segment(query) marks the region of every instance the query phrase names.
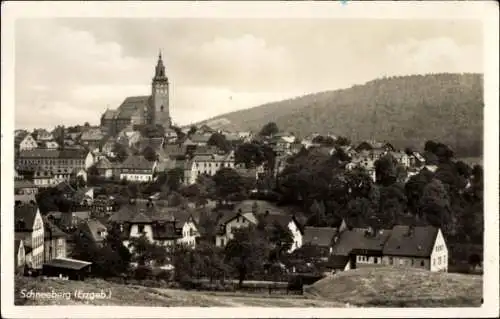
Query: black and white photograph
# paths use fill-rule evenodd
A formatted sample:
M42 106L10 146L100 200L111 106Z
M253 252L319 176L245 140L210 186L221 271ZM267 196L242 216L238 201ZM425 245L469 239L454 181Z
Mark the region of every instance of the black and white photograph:
M453 316L498 316L498 4L492 1L406 2L349 1L191 2L14 2L2 4L2 312L7 317L70 317L83 306L87 317L252 317L413 316Z

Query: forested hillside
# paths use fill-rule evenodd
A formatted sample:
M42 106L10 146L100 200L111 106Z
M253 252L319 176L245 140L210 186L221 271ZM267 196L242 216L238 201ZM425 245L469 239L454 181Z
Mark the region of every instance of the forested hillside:
M265 124L271 121L277 122L279 128L303 136L312 133L329 133L348 136L352 141L372 139L389 141L401 148L408 146L421 149L426 140L439 140L453 148L458 156L478 156L482 155L483 115L483 76L479 74L432 74L390 77L374 80L362 85L357 85L347 89L316 93L288 100L270 103L253 108L221 115L206 122L222 128L257 131Z

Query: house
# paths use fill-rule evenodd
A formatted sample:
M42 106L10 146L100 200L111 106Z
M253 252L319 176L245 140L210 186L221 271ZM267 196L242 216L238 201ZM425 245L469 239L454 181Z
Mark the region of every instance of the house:
M15 268L15 272L18 274L23 274L26 261L26 254L23 242L23 240L17 240L17 238L14 242L14 254Z
M330 227L316 227L306 226L304 228L303 241L303 245L307 245L314 246L318 247L320 252L322 256L326 256L332 252L334 242L334 238L338 235L338 228Z
M195 248L197 243L202 237L204 234L204 230L199 224L193 215L189 214L187 218L182 218L184 217L179 215L175 216L176 224L183 226L180 231L182 235L177 242L180 244L186 245L188 247Z
M71 211L67 212L60 212L60 225L66 228L70 228L75 227L80 223L87 220L91 218L91 212L89 208L85 207L73 207Z
M95 243L99 246L102 246L108 234L107 228L100 221L96 219L88 219L78 224L78 232L80 236L83 236Z
M338 234L334 240L331 255L348 257L350 270L365 266L378 266L382 265L383 249L386 242L391 234L391 230L384 229L378 230L370 227L368 228L356 228L346 229Z
M15 206L15 239L23 241L24 248L26 252L26 263L30 268L39 269L42 267L44 256L44 225L42 217L38 208L36 205L24 204L26 205L21 205Z
M145 236L149 241L154 242L167 248L173 246L182 236L178 230L175 218L171 208L159 205L150 200L145 203L136 201L122 207L109 218L109 222L118 226L121 231L124 238L123 242L126 247L129 247L131 239Z
M81 133L79 140L80 140L80 144L92 149L98 148L101 142L105 136L103 132L102 132L100 128L91 128Z
M99 177L103 177L109 179L113 178L115 176L116 166L115 164L105 157L104 157L97 161L97 163L92 167L94 167L96 172Z
M152 162L148 161L142 156L129 156L119 167L120 176L120 180L125 180L135 182L145 182L152 181L155 170L157 163L156 161Z
M25 132L15 137L15 145L16 149L19 149L20 151L31 150L38 148L38 144L31 134Z
M83 280L90 272L91 262L67 258L60 257L51 260L43 265L43 269L42 272L44 276L50 277L67 278L71 280Z
M262 215L260 219L268 225L279 225L283 229L288 230L292 237L293 241L289 250L288 249L288 253L291 253L297 249L303 246L304 234L303 228L294 215L280 214L279 212L267 211Z
M75 194L73 196L73 201L76 203L81 206L91 206L94 199L94 188L90 187L83 187L85 188L80 188L76 190Z
M47 141L42 143L41 144L41 148L50 149L54 149L54 150L59 148L59 144L55 141Z
M55 225L48 219L44 217L44 226L45 230L44 237L44 261L45 263L55 258L66 257L66 240L67 234L65 233Z
M41 188L50 187L57 184L53 179L53 175L51 170L45 169L40 168L35 171L33 177L33 182L35 186Z
M36 196L38 193L38 187L32 182L34 181L26 180L15 180L14 183L14 198L15 202L29 203L32 201L36 202Z
M407 154L405 153L407 152L398 151L400 152L390 152L389 154L401 165L406 168L408 168L411 166L412 160L412 156Z
M442 271L446 272L448 269L448 249L443 235L441 229L431 226L412 226L398 225L393 227L391 235L383 247L383 264L388 265L422 268L432 271Z
M36 139L38 143L50 141L55 139L54 138L53 134L43 129L39 129L41 130L35 130Z
M217 226L216 241L216 246L220 247L224 247L234 236L233 230L258 224L258 220L253 212L244 212L240 209L238 212L234 213L232 212L223 217L219 222Z
M225 167L230 168L235 168L235 163L234 152L230 152L229 154L225 155L214 154L208 155L195 155L189 163L187 168L187 172L185 172L185 181L189 184L194 184L198 176L204 174L210 176L214 176L218 170Z
M35 150L20 151L19 156L16 161L16 166L23 170L31 170L33 171L37 168L49 169L58 168L85 169L91 166L93 162L93 157L91 153L85 150L77 149L54 150L52 149L33 149Z

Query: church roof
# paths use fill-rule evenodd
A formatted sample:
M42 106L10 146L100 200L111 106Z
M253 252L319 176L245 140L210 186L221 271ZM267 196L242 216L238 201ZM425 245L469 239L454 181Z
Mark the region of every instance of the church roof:
M127 97L122 103L118 109L117 119L129 119L139 110L147 108L150 102L150 96L135 96L131 97Z
M118 111L116 110L106 110L103 115L102 118L105 119L110 119L110 120L115 118L118 113Z

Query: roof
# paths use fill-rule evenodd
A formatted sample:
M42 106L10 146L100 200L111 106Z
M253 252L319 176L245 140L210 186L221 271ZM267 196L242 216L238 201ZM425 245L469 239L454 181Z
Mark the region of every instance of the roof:
M137 155L134 156L130 156L119 166L122 168L140 169L147 170L152 170L153 168L154 162L147 161L143 156Z
M21 240L15 240L14 246L15 250L14 251L15 255L13 256L17 256L19 251L19 249L23 243L23 241Z
M141 202L137 202L134 204L130 204L124 205L108 219L112 222L117 222L121 223L134 221L135 217L138 215L144 215L144 217L138 217L136 222L145 222L148 218L150 221L148 222L161 221L174 221L174 212L178 209L154 203L152 206L148 206L147 202L145 203Z
M303 243L306 244L314 245L322 247L330 247L332 243L333 237L337 234L338 230L337 228L327 227L314 227L306 226L304 229Z
M31 202L35 203L37 202L35 194L31 193L32 194L15 194L14 197L14 202L27 203L31 203Z
M327 262L323 265L327 268L332 269L339 269L343 270L346 266L349 261L349 256L333 255L329 257Z
M15 206L15 231L32 231L35 218L38 211L38 207L34 205L28 204L23 205Z
M129 119L139 110L143 110L147 108L150 102L150 96L134 96L130 97L127 97L122 103L118 109L116 117L119 119Z
M44 264L44 266L45 266L70 269L75 270L80 270L92 264L91 262L84 261L73 259L59 257L61 258L56 258L49 261Z
M95 242L101 242L104 238L98 234L100 233L98 232L105 232L108 230L107 229L99 220L95 219L90 219L85 221L82 225L82 229L86 231L91 237Z
M14 183L14 189L29 188L34 188L36 187L33 182L34 181L28 180L15 180Z
M384 229L376 232L372 235L367 234L368 229L360 228L353 228L353 229L342 232L339 237L333 248L333 254L345 256L350 254L354 250L363 250L376 251L381 253L385 243L391 234L391 230Z
M111 169L114 167L113 163L110 162L106 157L102 157L95 165L95 168L102 169Z
M207 143L211 137L211 135L200 134L196 134L196 133L192 135L189 138L192 142L197 143Z
M153 225L153 238L156 240L161 240L176 239L182 237L181 233L176 229L173 223L159 223L161 224L157 224Z
M193 162L225 162L234 161L234 155L230 154L223 155L215 154L202 154L198 155L195 155L192 159Z
M411 226L398 225L393 227L392 232L383 249L383 254L386 255L420 257L429 257L432 251L439 229L432 226L414 226L410 235L409 231Z
M43 219L44 223L45 230L44 231L44 237L45 239L56 238L60 238L68 236L59 228L48 219L44 217Z
M118 111L116 110L110 110L108 109L103 113L102 118L103 119L114 119L118 113Z
M99 129L90 129L82 133L80 140L86 140L99 141L103 139L104 137L104 136L103 132Z

